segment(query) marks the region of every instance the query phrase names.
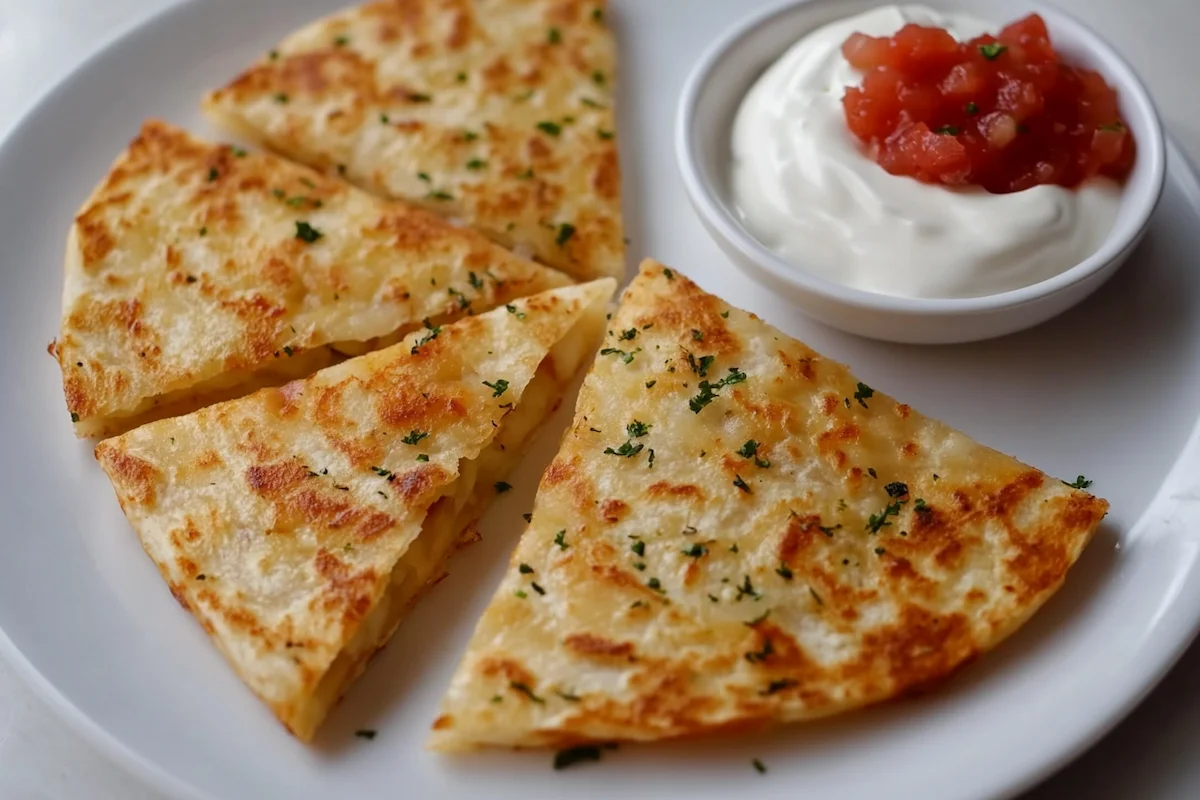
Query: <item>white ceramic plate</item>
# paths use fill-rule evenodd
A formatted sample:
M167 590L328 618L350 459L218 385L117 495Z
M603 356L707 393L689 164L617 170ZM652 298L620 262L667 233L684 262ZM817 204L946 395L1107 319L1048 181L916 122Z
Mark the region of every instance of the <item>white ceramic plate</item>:
M54 363L43 351L57 329L62 245L72 213L145 116L155 114L210 134L195 109L198 97L284 33L332 7L330 0L208 0L179 6L114 43L51 93L0 148L0 342L0 438L8 455L0 468L3 547L0 559L0 646L75 725L149 781L174 796L191 798L468 797L727 797L950 798L991 797L1017 791L1083 748L1133 706L1185 647L1200 620L1200 431L1197 427L1200 369L1200 184L1174 147L1166 196L1144 245L1117 277L1088 302L1044 326L1003 340L951 348L902 347L859 340L819 327L735 272L694 219L675 171L671 119L685 74L706 44L739 17L765 4L757 0L613 0L623 65L621 138L632 254L652 254L685 270L706 286L853 366L865 380L1058 476L1086 474L1112 503L1112 514L1060 593L1020 634L935 695L833 720L748 738L624 748L597 764L555 774L545 753L492 753L457 759L436 758L421 746L453 666L516 538L538 475L570 413L566 408L549 425L506 496L483 521L484 542L465 551L331 718L313 749L291 739L233 675L193 621L177 607L131 533L87 446L71 436ZM374 742L355 738L359 727L379 730ZM749 763L760 757L771 771L760 777Z

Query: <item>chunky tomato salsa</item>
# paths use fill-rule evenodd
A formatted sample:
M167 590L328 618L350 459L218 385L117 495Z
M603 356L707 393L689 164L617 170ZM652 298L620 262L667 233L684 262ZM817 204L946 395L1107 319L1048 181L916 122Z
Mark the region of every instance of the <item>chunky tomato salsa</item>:
M908 24L892 37L874 37L856 33L843 44L843 54L850 64L865 73L861 86L848 88L842 102L848 127L887 172L946 185L978 185L993 193L1018 192L1044 183L1072 187L1098 174L1123 180L1133 167L1135 143L1120 114L1116 92L1098 73L1067 64L1053 46L1043 19L1035 14L1008 25L1000 33L960 42L944 29Z

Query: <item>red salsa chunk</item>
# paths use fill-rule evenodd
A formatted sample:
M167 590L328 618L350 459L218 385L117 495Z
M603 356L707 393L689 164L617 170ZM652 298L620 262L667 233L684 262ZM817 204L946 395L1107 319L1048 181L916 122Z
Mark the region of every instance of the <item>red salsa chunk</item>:
M888 173L910 176L927 183L980 186L993 193L1018 192L1043 183L1074 187L1096 174L1122 180L1130 173L1135 157L1135 143L1120 114L1116 92L1098 73L1066 64L1052 46L1044 21L1036 13L1009 25L998 34L960 42L944 29L908 24L890 38L853 34L841 48L850 65L866 73L861 86L847 89L843 102L848 127Z

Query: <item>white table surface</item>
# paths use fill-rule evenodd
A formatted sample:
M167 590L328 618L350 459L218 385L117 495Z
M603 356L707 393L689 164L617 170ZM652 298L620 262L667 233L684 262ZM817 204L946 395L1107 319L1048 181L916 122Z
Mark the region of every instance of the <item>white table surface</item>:
M1200 690L1200 647L1197 643L1136 712L1088 753L1028 796L1037 800L1071 797L1104 798L1200 798ZM165 800L79 737L26 687L9 666L0 660L0 800ZM0 0L0 137L50 87L90 53L135 22L170 4L170 0ZM1107 37L1133 62L1153 93L1170 131L1194 160L1200 162L1200 97L1196 83L1196 55L1200 34L1200 3L1196 0L1057 0L1057 4L1085 19Z

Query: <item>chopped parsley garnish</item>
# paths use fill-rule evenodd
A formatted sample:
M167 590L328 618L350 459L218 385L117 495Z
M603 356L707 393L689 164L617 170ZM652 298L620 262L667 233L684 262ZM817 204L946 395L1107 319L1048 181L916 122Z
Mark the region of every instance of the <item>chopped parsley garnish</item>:
M556 753L553 760L553 769L561 770L582 762L600 761L602 753L598 746L586 745L561 750Z
M418 179L424 182L429 183L431 182L431 177L425 172L419 172L417 175Z
M877 547L874 551L877 555L882 555L886 553L886 552L885 548L881 547Z
M645 550L645 543L640 540L635 541L631 547L632 552L639 557L644 556Z
M470 301L463 292L450 286L447 290L448 294L457 299L460 309L467 309L470 305Z
M944 125L934 130L934 133L941 135L957 136L960 132L958 127L951 125Z
M711 355L703 356L697 360L692 353L688 352L687 357L688 364L691 370L700 377L707 377L707 373L712 364L715 360L715 356Z
M597 134L599 139L604 140L609 140L613 139L615 135L614 132L603 129L597 129Z
M521 515L523 518L527 523L531 522L532 517L532 513L525 513Z
M376 466L372 466L370 469L376 474L381 477L390 478L393 474L391 471L381 467Z
M611 447L607 447L604 452L606 455L613 455L621 457L631 458L639 453L643 450L644 445L640 444L634 445L631 441L627 441L619 447L615 449Z
M731 374L714 384L707 381L701 381L699 385L699 394L689 400L689 406L693 412L698 414L703 408L710 404L717 395L717 390L726 386L746 381L746 374L734 367L729 370Z
M563 223L559 225L556 237L556 244L560 247L564 246L572 237L576 231L576 227L569 223Z
M548 30L547 37L548 44L558 44L562 42L562 36L560 31L557 27L552 27Z
M483 286L483 281L477 275L473 270L469 274L469 282L472 287L477 290L481 289Z
M286 104L289 100L288 94L282 93L278 93L273 96L274 101L281 104Z
M767 774L767 768L760 759L754 758L751 762L756 771L757 771L761 774Z
M618 355L622 357L623 362L627 365L631 363L634 359L635 354L642 349L638 348L632 351L625 351L615 348L605 348L600 351L600 355Z
M419 462L429 462L429 455L423 453L417 455L416 460Z
M1082 475L1078 475L1075 481L1068 483L1064 481L1064 484L1072 488L1080 490L1084 490L1090 487L1093 483L1093 481L1087 479Z
M744 580L742 585L737 588L737 595L736 600L739 601L745 596L750 596L757 600L762 596L756 591L748 575L744 575ZM765 614L748 624L752 627L766 618L767 614Z
M526 317L526 313L518 309L515 305L511 304L507 304L506 309L509 313L514 315L518 319L523 321Z
M867 471L871 478L876 479L878 478L877 471L873 468L868 468Z
M515 681L511 681L510 686L512 689L521 693L528 697L532 701L539 704L544 704L544 699L536 695L532 689L526 683Z
M810 594L814 600L818 605L823 606L824 604L823 600L819 594L810 586L809 589Z
M427 103L432 101L432 96L424 93L409 93L407 96L407 101L415 103Z
M466 73L459 71L456 76L456 81L459 83L463 83L467 82L468 77Z
M751 490L749 486L740 475L736 475L732 485L747 493L751 493Z
M760 650L745 653L744 658L751 663L761 663L766 661L774 652L772 641L769 637L764 637L763 645ZM756 623L747 623L749 627L754 627Z
M693 558L700 558L707 554L707 548L701 544L697 543L688 548L681 551L686 555Z
M627 434L631 439L643 437L647 435L649 430L653 426L635 419L626 426Z
M441 201L452 201L454 198L453 194L442 190L430 191L425 198Z
M557 532L553 543L560 547L560 549L565 550L569 548L569 544L565 540L566 529L564 529Z
M333 43L335 47L346 47L349 43L349 36L341 35L334 38Z
M309 244L313 243L323 237L323 233L305 221L296 221L296 229L295 238L299 239Z
M543 132L552 136L559 136L562 129L560 125L551 121L544 121L537 123L536 127Z
M693 340L698 341L703 341L704 335L702 331L698 329L691 329L691 335Z
M780 567L776 569L776 573L780 575L785 580L789 581L793 579L794 575L789 566L785 563L781 563Z
M512 488L511 484L504 481L498 481L494 483L494 488L497 493L500 494L510 491Z
M466 165L467 169L476 171L484 169L487 165L487 161L476 158L468 161Z
M781 679L771 681L765 689L758 693L762 696L766 696L798 685L796 680L791 679Z
M410 433L401 439L402 443L410 445L415 445L424 439L429 437L430 433L417 430L412 430Z
M605 73L601 70L593 70L591 77L594 83L601 86L605 85L607 81Z
M647 585L650 589L660 592L663 592L660 581L657 577L653 577L648 580Z
M603 109L606 107L604 105L593 99L587 97L581 98L581 103L586 106L597 109Z
M878 533L882 528L892 525L888 518L892 516L898 516L904 501L898 501L888 505L880 514L871 514L866 526L866 530L872 534Z
M219 178L220 174L219 170L215 167L211 167L208 173L207 178L208 182L214 182Z
M519 572L522 574L532 574L535 570L529 564L522 562L519 566Z
M200 236L206 236L208 232L208 230L206 226L204 226L200 228L199 233ZM193 281L188 281L191 282Z
M531 167L517 174L517 178L526 180L534 178L534 173Z
M838 524L830 527L822 526L818 526L818 529L825 535L829 538L832 538L835 530L841 529L842 525Z
M535 582L531 582L530 586L540 595L544 596L546 593L545 589Z
M862 382L858 382L854 398L864 409L869 407L865 401L873 397L874 393L873 389Z
M997 59L1003 53L1008 49L1007 46L995 42L984 44L979 46L980 53L989 61Z
M900 498L909 494L908 486L902 482L893 482L887 484L884 488L887 494L893 498Z
M411 355L416 355L421 347L437 338L441 331L441 326L434 326L428 319L424 319L424 325L428 332L411 348Z
M650 389L654 387L656 385L657 381L656 380L652 380L645 383L645 388Z
M604 13L602 8L598 7L593 9L592 16L593 21L599 23L603 23L604 19Z
M479 138L479 134L477 132L469 130L464 130L462 134L463 140L467 142L473 141Z
M493 397L500 397L509 389L509 382L503 379L499 379L494 382L483 381L482 384L487 387L493 389Z
M973 101L966 103L965 112L969 115L975 115L979 112L979 108L978 104Z
M673 280L674 276L674 272L669 268L664 268L663 273L664 277L668 280Z
M360 729L355 732L356 737L368 740L374 740L377 735L377 731L370 729Z
M565 692L561 690L555 690L555 694L561 698L570 702L579 702L582 698L572 692Z
M272 49L268 54L269 59L273 61L278 60L280 53L276 50Z
M75 423L79 422L80 417L77 412L71 412L70 417L72 422Z
M621 332L618 339L622 341L634 339L637 335L638 331L636 327L634 327Z

